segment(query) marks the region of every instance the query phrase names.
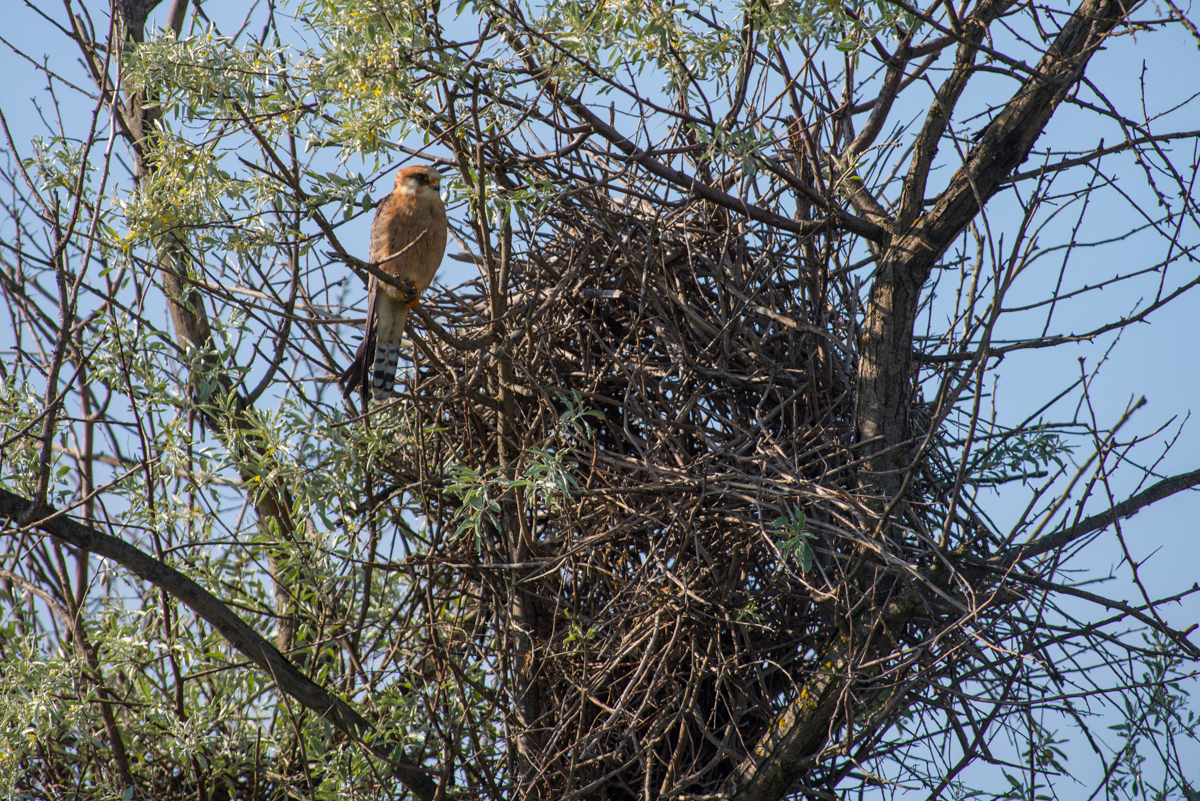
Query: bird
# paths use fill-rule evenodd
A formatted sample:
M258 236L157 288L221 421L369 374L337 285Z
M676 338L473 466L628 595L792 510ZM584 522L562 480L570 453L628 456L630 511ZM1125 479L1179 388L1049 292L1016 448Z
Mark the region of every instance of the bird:
M415 307L433 279L442 260L446 246L448 225L445 207L439 192L441 175L432 166L418 165L401 169L395 177L395 189L380 201L371 228L369 260L405 286L405 291L381 281L373 275L369 277L366 331L353 360L341 377L344 397L348 399L356 388L366 397L366 367L371 366L371 395L376 402L393 397L401 339L409 309Z

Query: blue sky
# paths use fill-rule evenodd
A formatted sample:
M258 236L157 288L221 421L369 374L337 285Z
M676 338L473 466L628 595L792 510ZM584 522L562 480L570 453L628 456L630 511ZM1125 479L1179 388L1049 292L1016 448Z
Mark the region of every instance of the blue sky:
M1102 427L1114 422L1128 403L1144 394L1149 403L1127 424L1127 433L1148 433L1171 421L1168 428L1133 453L1134 462L1149 465L1172 437L1179 437L1154 471L1163 477L1200 468L1200 421L1181 422L1200 407L1200 385L1196 325L1200 315L1200 299L1188 295L1155 314L1148 323L1129 328L1110 352L1111 335L1094 342L1011 354L997 370L1002 380L995 399L1002 421L1015 422L1041 405L1050 391L1079 373L1081 358L1089 370L1104 358L1108 363L1090 387L1096 415ZM1172 106L1200 88L1200 54L1196 42L1176 27L1168 33L1139 33L1118 38L1093 60L1088 75L1120 111L1135 119L1162 115L1153 125L1157 132L1200 130L1200 106L1194 103L1172 112ZM1189 588L1198 578L1200 492L1186 491L1156 505L1122 523L1126 541L1140 565L1140 575L1151 592L1163 596ZM23 157L34 134L48 135L37 113L53 114L45 95L46 79L28 62L0 44L0 104ZM1061 305L1050 324L1051 333L1083 332L1099 321L1134 311L1157 291L1158 275L1149 275ZM26 5L7 2L3 37L38 60L47 52L65 78L87 86L75 52L66 53L67 41ZM1138 237L1072 255L1067 282L1088 283L1091 269L1098 275L1130 272L1164 257L1165 245L1152 237ZM1061 110L1037 145L1083 149L1118 142L1122 133L1117 127L1095 128L1094 117L1068 107ZM1138 601L1118 540L1108 532L1089 547L1084 565L1097 576L1114 574L1104 593ZM1009 306L1042 298L1057 276L1059 260L1052 254L1020 278L1008 299ZM1130 226L1128 207L1102 203L1090 211L1080 238L1098 240ZM1148 210L1156 206L1130 156L1111 156L1104 162L1119 176L1116 187L1098 197L1111 198L1121 191L1135 194ZM1021 491L1006 487L1002 495L983 501L997 522L1011 520L1024 504ZM1200 621L1200 599L1195 598L1160 610L1166 620L1179 629ZM77 96L63 98L68 130L85 124L90 107ZM999 335L1042 327L1045 310L1014 316ZM986 210L998 230L1011 224L1015 210L1010 201L999 199ZM363 217L341 230L343 242L365 244L367 220ZM1120 473L1114 483L1117 501L1124 499L1140 476L1133 470ZM1197 159L1194 142L1170 145L1180 165L1193 165ZM448 260L439 278L454 284L472 269ZM1172 266L1169 279L1177 284L1196 276L1195 264ZM996 79L997 95L970 98L981 109L1012 91ZM1046 419L1063 420L1077 413L1074 403L1053 408ZM1196 229L1184 227L1184 236L1195 246ZM1094 514L1103 508L1098 497L1087 511ZM1074 214L1065 212L1061 226L1073 224ZM204 10L215 15L224 12L211 3ZM385 192L390 175L376 189ZM57 5L48 13L62 16Z

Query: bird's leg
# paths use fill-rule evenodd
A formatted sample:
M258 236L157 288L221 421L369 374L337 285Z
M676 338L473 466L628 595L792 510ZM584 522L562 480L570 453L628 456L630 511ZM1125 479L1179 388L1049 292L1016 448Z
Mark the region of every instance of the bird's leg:
M402 290L404 293L403 300L410 308L414 308L419 304L420 291L417 282L404 279L400 279L399 282L402 286Z

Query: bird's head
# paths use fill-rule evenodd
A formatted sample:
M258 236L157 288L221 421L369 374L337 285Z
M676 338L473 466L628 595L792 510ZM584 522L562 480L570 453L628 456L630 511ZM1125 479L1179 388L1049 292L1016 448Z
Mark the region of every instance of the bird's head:
M396 191L405 194L420 196L428 193L439 195L440 179L440 174L432 167L424 165L405 167L397 173L395 181Z

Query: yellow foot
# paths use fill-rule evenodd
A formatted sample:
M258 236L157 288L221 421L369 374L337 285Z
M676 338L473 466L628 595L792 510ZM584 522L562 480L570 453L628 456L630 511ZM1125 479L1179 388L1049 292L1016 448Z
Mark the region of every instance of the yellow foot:
M415 307L419 302L420 291L417 282L408 280L402 279L400 281L404 288L404 302L411 308Z

